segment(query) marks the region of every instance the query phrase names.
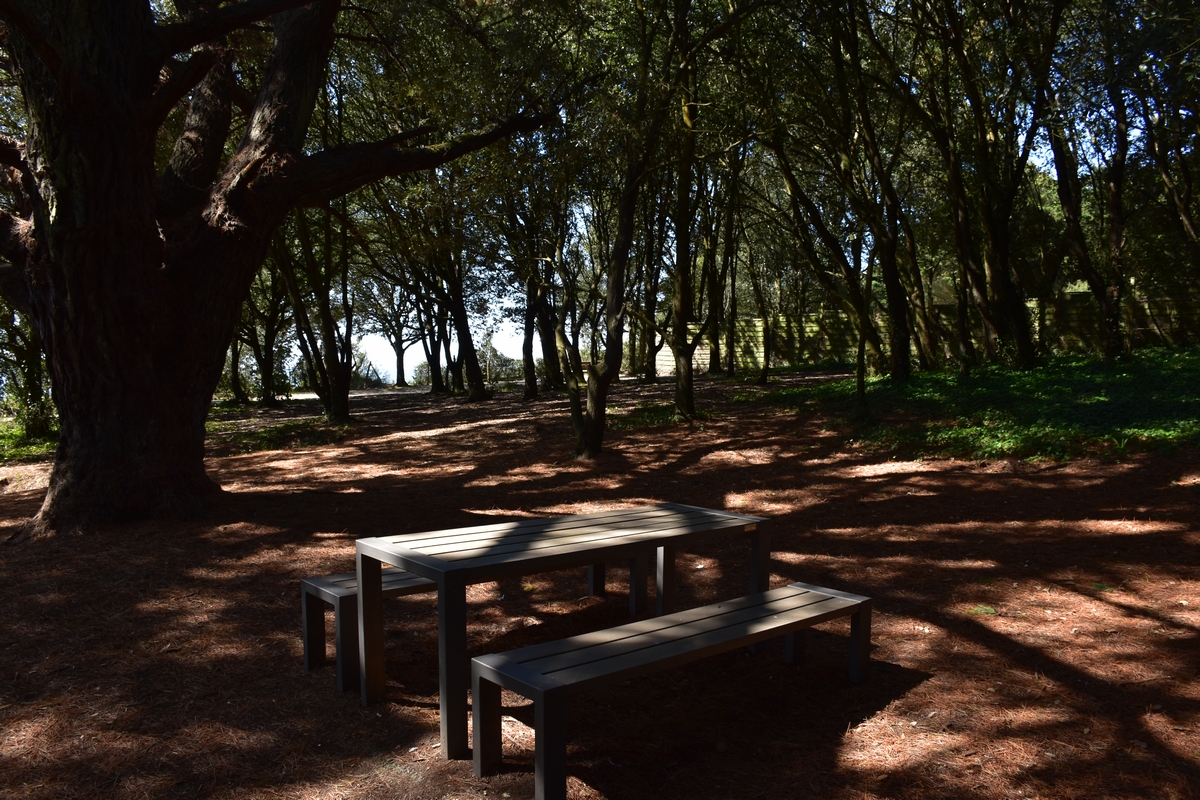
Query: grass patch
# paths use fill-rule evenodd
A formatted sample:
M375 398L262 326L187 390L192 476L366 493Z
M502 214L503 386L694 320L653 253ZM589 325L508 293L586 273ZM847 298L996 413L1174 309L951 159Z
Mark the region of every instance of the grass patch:
M248 430L240 430L235 422L210 420L205 426L209 434L225 442L236 451L245 453L252 452L310 447L339 443L348 438L352 429L348 424L332 424L320 419L290 420L276 425L258 427Z
M57 443L57 435L42 439L26 437L22 426L13 418L0 418L0 463L20 462L38 460L53 456Z
M1132 452L1200 444L1200 351L1153 348L1139 351L1129 358L1113 364L1086 357L1060 357L1032 370L1022 371L1001 367L981 368L965 376L947 372L916 374L907 385L897 386L885 379L872 379L867 388L867 414L860 413L853 380L834 381L815 386L778 390L767 398L773 403L824 413L843 420L847 439L905 456L939 455L975 459L1018 458L1034 460L1064 460L1084 456L1124 457Z
M675 403L640 403L630 409L618 411L614 409L608 413L607 427L612 429L625 430L670 424L678 421L675 414ZM695 420L700 421L710 418L709 412L697 410Z

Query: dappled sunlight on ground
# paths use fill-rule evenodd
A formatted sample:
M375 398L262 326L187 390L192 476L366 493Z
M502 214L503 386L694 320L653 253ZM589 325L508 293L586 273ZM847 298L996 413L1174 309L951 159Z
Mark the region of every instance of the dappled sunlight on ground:
M514 395L475 405L409 394L356 397L358 421L342 444L244 455L215 447L208 469L227 491L209 518L185 523L153 522L10 547L1 561L0 795L16 797L458 798L529 797L532 793L532 710L527 701L505 694L505 773L475 780L468 762L445 762L438 753L436 598L430 593L387 602L387 701L369 709L335 690L331 669L306 674L301 667L298 582L304 576L354 570L354 538L673 502L768 516L774 550L771 585L800 580L874 597L873 674L862 687L846 681L846 620L812 631L801 666L787 666L777 642L587 693L573 711L568 763L570 800L785 797L836 800L955 798L1195 798L1200 772L1200 455L1194 452L1115 463L1026 464L1018 462L890 461L842 443L825 422L754 406L723 405L704 425L664 425L611 431L600 458L578 462L562 397L523 406ZM607 564L607 597L588 597L585 570L567 570L468 587L469 649L493 652L627 622L628 563ZM682 608L746 592L748 547L719 537L676 557ZM47 465L6 466L0 477L0 537L36 511ZM671 387L618 387L629 403L667 402Z

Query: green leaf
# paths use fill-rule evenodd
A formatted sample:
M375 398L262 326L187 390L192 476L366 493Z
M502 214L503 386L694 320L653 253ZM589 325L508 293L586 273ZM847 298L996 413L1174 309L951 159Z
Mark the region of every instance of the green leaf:
M968 614L973 615L997 615L998 613L993 607L982 605L978 605L967 611Z

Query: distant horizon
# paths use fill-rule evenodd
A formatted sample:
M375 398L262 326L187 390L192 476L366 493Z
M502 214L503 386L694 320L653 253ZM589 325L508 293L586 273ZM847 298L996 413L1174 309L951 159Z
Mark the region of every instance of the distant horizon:
M395 352L385 338L377 334L369 334L360 341L359 346L384 382L390 384L395 383ZM493 334L492 342L497 351L512 358L520 359L523 340L522 332L515 323L507 320L502 322ZM406 350L405 359L406 380L412 381L416 366L425 361L423 349L417 344ZM476 341L477 347L483 341Z

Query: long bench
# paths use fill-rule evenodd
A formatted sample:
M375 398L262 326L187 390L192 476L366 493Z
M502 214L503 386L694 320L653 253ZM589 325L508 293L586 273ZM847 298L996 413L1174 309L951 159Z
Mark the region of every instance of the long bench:
M641 675L785 635L785 658L792 664L803 647L796 634L823 621L849 616L851 620L850 679L855 684L865 679L869 663L871 604L870 598L795 582L789 586L699 608L502 653L476 657L472 660L473 762L475 776L496 775L501 764L501 689L507 689L533 700L535 740L535 788L537 800L559 800L566 797L566 722L568 697L584 690Z
M353 692L359 690L359 652L358 633L357 576L355 572L306 578L301 580L302 610L302 632L305 670L312 671L326 665L325 615L326 605L332 605L334 614L337 686L341 692ZM436 582L400 569L386 568L382 570L383 594L384 599L436 591Z
M357 573L349 573L310 577L301 580L302 633L305 670L313 671L326 665L325 618L326 606L332 606L334 615L337 686L340 692L356 692L360 687L357 592ZM437 591L436 582L397 568L387 567L382 569L383 599ZM640 613L645 607L645 579L646 563L644 559L631 559L631 587L630 597L631 613ZM598 564L588 567L588 590L590 595L601 596L605 594L605 564Z

